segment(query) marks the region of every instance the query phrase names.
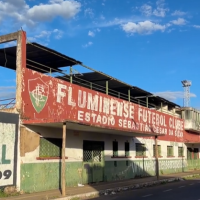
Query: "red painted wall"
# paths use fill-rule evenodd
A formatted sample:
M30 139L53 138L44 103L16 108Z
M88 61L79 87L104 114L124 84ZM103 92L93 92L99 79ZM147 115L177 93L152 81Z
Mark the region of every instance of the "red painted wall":
M57 122L72 121L90 125L119 130L123 130L140 133L164 135L170 140L183 140L184 132L184 124L183 120L154 110L149 109L133 103L116 98L73 84L35 72L29 69L25 69L23 75L23 90L22 94L23 104L23 123L42 123Z

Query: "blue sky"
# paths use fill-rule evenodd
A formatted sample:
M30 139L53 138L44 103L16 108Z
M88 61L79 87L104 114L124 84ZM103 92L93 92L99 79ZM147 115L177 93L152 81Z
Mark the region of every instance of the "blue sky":
M200 38L200 14L199 16L200 1L196 0L160 0L156 1L128 0L81 0L77 1L61 0L0 0L0 35L16 31L22 28L27 32L28 40L40 43L81 61L85 64L97 70L108 74L123 81L164 97L182 106L183 102L183 90L181 81L186 79L192 81L191 92L191 106L200 109L200 91L199 87L200 83ZM15 74L12 72L0 67L0 98L12 95L15 87ZM4 43L1 47L5 47Z

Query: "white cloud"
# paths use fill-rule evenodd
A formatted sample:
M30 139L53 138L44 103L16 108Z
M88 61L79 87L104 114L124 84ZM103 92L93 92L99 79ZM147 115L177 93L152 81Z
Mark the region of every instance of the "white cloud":
M181 16L186 15L186 12L178 11L180 10L176 10L170 15L175 16Z
M108 21L104 20L103 22L99 23L99 22L95 24L97 27L109 27L118 25L122 25L126 23L129 23L127 22L134 20L131 18L126 18L128 19L124 18L119 19L121 18L115 18L112 20ZM135 18L135 20L139 20L137 19Z
M37 39L34 37L27 37L27 40L30 42L35 42Z
M5 48L8 47L16 46L17 44L17 42L16 41L12 41L10 42L6 42L4 45Z
M177 20L172 20L171 23L175 25L185 25L186 24L186 20L182 18L178 18Z
M146 4L142 5L140 9L142 13L143 14L147 16L151 16L152 14L152 7L149 5Z
M143 34L151 34L152 32L159 31L164 31L166 28L166 26L164 25L157 24L150 21L143 21L145 22L140 22L136 24L136 23L131 22L125 23L127 24L122 25L122 29L127 33L134 34L134 33Z
M89 47L89 46L93 45L93 42L89 41L89 42L82 46L85 48Z
M157 7L153 12L154 15L160 17L165 17L167 11L168 13L169 9L167 8L165 8L165 0L159 0L156 2L157 6Z
M16 23L16 22L22 24L33 25L34 23L31 19L27 17L27 11L29 10L29 6L30 5L26 4L25 0L17 0L19 1L11 0L7 0L6 2L4 1L0 1L0 14L2 22L3 22L5 18L9 17L10 18Z
M194 28L200 29L200 25L193 25Z
M95 17L94 16L94 14L93 9L89 8L87 8L87 10L86 8L84 12L85 16L89 16L91 18Z
M95 35L95 33L91 31L89 31L88 34L88 36L94 37Z
M10 19L18 26L16 27L25 26L23 25L28 26L34 25L38 22L43 22L51 20L56 17L59 16L65 19L68 19L74 17L80 10L81 4L78 2L74 0L50 0L48 3L35 5L31 8L28 4L27 5L25 0L10 0L4 1L0 0L0 12L1 20L4 21Z
M58 40L59 39L61 39L63 35L63 31L62 31L58 29L53 29L55 30L44 30L39 33L39 34L33 36L35 37L28 37L27 41L28 40L30 42L36 42L38 40L46 46L47 46L49 41L51 40L49 39L53 37Z
M180 91L170 92L172 91L168 91L164 92L157 92L153 94L164 98L170 101L174 101L178 99L183 99L184 97L184 92ZM196 97L196 95L192 93L190 93L190 97Z
M56 40L57 39L61 39L63 35L63 31L56 29L54 29L53 32L55 35Z
M141 11L143 15L148 16L155 15L153 16L161 17L165 17L167 11L168 13L169 9L165 7L165 1L163 0L158 0L156 3L156 7L154 10L151 5L145 4L141 6L140 11Z
M93 37L95 37L96 33L102 31L98 28L94 29L93 31L89 31L88 34L88 36Z
M64 17L62 18L68 19L74 17L80 10L81 5L79 2L75 1L54 0L52 0L48 3L50 4L44 4L36 5L29 9L28 8L27 15L27 16L31 18L32 20L41 21L48 21L52 19L57 16Z
M102 5L102 6L106 6L105 5L106 0L103 0Z
M100 19L102 20L106 20L105 19L104 15L100 15Z
M58 39L62 38L63 32L61 30L55 29L51 31L41 31L41 33L40 34L35 36L37 38L45 38L47 41L50 37L50 35L51 37L53 33L56 39Z
M16 88L16 86L0 86L0 91L5 90L17 89Z
M37 38L44 38L49 39L50 35L51 35L51 31L41 31L41 33L40 34L35 36Z
M0 86L0 99L2 100L8 98L15 98L15 96L16 86Z

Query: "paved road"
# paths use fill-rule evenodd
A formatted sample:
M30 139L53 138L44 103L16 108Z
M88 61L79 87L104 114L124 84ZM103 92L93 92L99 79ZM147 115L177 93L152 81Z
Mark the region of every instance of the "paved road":
M190 180L177 182L165 184L165 185L156 186L148 188L139 189L120 193L118 193L114 195L103 196L95 199L96 200L200 200L200 179L198 178L199 179L194 179Z

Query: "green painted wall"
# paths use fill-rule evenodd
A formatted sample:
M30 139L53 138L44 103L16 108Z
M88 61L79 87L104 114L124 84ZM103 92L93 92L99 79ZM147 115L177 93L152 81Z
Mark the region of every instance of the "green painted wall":
M92 180L101 181L111 181L128 179L138 177L151 176L155 176L155 161L151 160L139 161L106 161L104 165L100 166L94 166L90 164L86 163L78 162L74 162L66 163L66 182L67 186L77 186L78 183L86 184L92 182ZM48 163L37 163L21 164L21 189L25 192L36 192L60 188L60 183L61 163L50 162ZM180 172L193 169L200 169L200 160L196 160L186 161L178 159L180 160L163 160L159 161L160 170L160 174L164 174Z

